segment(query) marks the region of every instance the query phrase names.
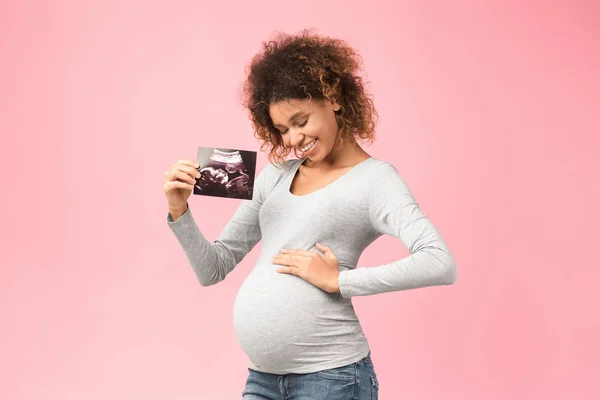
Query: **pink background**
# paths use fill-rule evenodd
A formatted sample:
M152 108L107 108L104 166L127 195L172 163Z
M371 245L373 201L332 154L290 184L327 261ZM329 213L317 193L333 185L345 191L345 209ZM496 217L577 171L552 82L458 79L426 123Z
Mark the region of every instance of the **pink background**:
M162 189L163 171L180 158L195 158L197 145L259 149L237 94L247 62L276 28L292 33L306 27L348 40L363 56L370 88L381 116L378 141L366 151L397 166L423 208L442 233L458 261L459 277L456 285L356 298L354 302L371 345L384 399L591 399L599 395L600 337L598 238L600 98L599 7L595 1L506 1L417 2L347 1L114 1L3 1L0 6L0 131L2 135L2 243L0 275L0 399L237 399L245 383L247 360L235 339L231 318L235 293L258 255L257 247L222 284L202 289L165 221L166 203ZM205 235L214 240L240 201L193 196L190 206ZM364 252L360 265L378 265L408 254L396 238L384 237ZM259 154L258 170L266 166L266 156Z

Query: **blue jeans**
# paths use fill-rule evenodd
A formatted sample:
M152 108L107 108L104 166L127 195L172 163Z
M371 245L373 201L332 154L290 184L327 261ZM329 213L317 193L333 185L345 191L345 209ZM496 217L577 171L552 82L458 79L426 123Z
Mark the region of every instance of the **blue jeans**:
M377 400L379 385L369 353L365 358L357 362L341 367L305 374L289 374L279 375L260 372L249 369L249 374L243 394L243 400Z

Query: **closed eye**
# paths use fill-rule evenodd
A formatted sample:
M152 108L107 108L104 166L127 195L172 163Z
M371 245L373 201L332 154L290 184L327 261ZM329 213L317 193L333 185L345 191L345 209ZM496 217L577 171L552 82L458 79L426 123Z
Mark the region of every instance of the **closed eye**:
M307 124L308 120L309 119L307 119L302 122L298 124L298 127L303 127ZM288 129L287 129L283 131L280 131L280 135L281 133L282 135L287 133L288 131Z

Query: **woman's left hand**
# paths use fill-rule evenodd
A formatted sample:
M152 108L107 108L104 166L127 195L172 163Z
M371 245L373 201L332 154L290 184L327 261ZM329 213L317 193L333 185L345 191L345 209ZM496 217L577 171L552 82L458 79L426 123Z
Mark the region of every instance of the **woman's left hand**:
M278 272L296 275L317 287L329 293L335 293L340 291L338 281L339 274L337 258L329 248L318 243L315 246L324 254L322 255L315 252L301 249L283 249L273 257L272 263L285 266L277 269Z

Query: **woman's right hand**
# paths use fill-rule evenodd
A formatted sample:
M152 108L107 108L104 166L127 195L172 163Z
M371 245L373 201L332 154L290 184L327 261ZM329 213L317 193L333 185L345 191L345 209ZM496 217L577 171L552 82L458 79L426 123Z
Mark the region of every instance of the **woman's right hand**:
M187 209L187 201L191 194L197 178L200 178L199 165L192 160L181 159L167 170L164 173L164 182L163 189L168 201L169 209L171 213L183 214ZM174 219L177 219L174 214Z

